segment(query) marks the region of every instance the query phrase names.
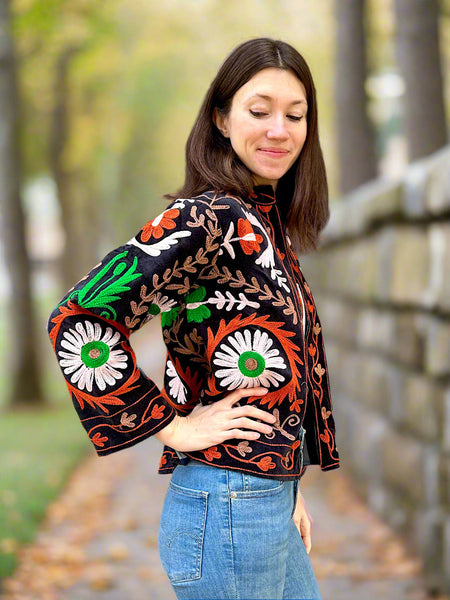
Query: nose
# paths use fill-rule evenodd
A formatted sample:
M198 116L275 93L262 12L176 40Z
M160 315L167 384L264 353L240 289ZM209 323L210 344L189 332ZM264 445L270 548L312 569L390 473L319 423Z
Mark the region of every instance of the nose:
M267 131L267 135L268 139L277 139L284 140L289 137L288 129L287 131L284 115L274 115L270 122L269 127Z

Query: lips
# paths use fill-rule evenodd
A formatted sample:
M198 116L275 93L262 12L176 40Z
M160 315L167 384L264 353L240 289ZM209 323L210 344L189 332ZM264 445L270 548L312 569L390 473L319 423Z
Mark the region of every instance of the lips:
M288 150L282 148L272 147L263 147L258 149L258 151L266 156L268 156L274 158L282 158L286 156L289 152Z

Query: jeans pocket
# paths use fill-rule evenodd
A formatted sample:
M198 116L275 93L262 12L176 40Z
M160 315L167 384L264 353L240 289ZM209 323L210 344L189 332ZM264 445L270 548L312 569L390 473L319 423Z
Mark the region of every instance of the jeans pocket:
M160 559L169 579L172 584L192 581L201 577L202 556L207 512L208 492L188 489L180 486L171 481L164 502L159 528L158 543Z

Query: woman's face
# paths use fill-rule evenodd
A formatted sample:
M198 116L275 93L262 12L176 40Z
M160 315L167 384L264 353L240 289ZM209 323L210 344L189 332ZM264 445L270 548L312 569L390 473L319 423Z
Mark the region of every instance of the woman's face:
M271 184L275 190L278 181L289 169L301 153L307 134L307 105L305 88L301 82L291 71L274 68L268 68L260 71L238 90L234 95L229 113L224 116L215 111L214 118L215 124L224 136L229 138L234 150L241 160L253 174L254 184Z

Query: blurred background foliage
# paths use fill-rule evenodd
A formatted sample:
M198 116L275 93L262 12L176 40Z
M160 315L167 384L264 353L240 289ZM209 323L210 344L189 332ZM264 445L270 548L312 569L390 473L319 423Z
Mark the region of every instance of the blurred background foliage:
M67 397L45 334L45 321L52 306L107 250L128 240L140 227L164 207L163 193L174 192L183 182L185 142L207 88L222 60L237 44L251 37L270 36L290 42L304 55L311 67L318 91L321 140L328 171L332 204L340 201L343 178L340 144L347 136L343 107L336 95L340 81L336 81L339 34L352 10L364 11L360 23L367 59L363 66L360 95L364 98L375 161L372 172L385 177L397 176L407 164L402 83L396 57L395 0L359 0L354 2L326 0L147 0L0 0L0 32L5 43L0 60L4 80L0 92L3 143L11 116L12 151L3 156L0 177L2 240L0 251L0 382L1 430L18 432L15 436L1 434L0 449L4 477L0 486L0 573L12 570L15 540L29 540L35 529L27 524L27 509L39 520L45 507L14 509L15 519L23 519L25 534L2 525L11 520L9 488L17 484L21 497L41 495L46 501L57 493L68 471L88 445L80 430L59 424L66 433L50 440L34 419L49 423L49 407L67 406ZM449 110L450 0L430 0L429 6L436 8L443 77L442 95ZM38 438L41 445L49 444L50 452L42 452L42 457L61 452L67 460L47 464L54 477L39 477L45 491L19 486L18 481L30 481L37 449L24 444ZM26 407L39 406L37 417L16 411ZM76 418L64 407L62 423ZM388 143L393 134L401 143L393 146Z

